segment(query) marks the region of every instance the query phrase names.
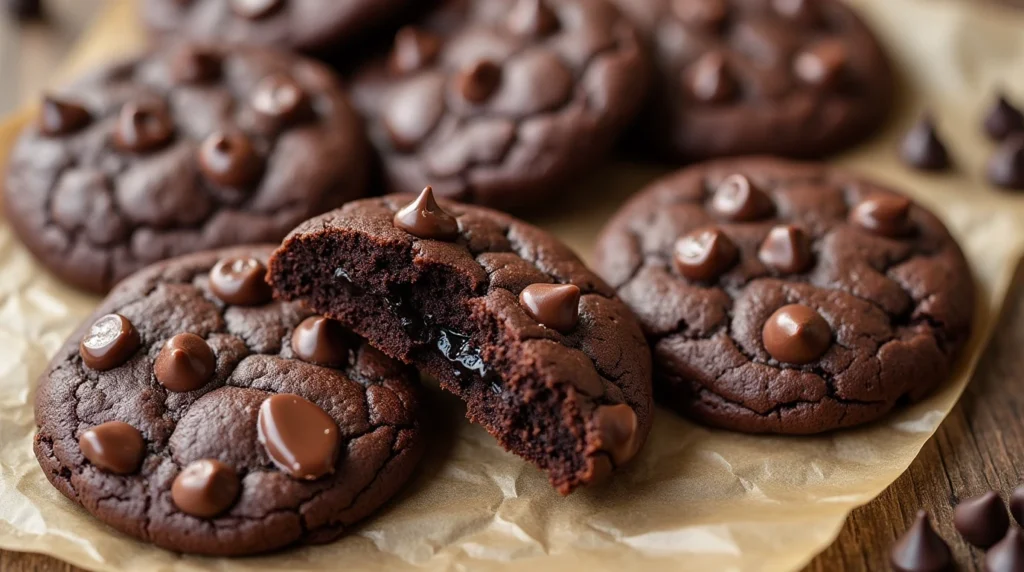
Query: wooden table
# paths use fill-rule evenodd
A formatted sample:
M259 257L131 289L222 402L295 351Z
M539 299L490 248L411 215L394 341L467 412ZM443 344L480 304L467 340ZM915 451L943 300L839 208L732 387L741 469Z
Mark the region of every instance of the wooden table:
M888 570L887 553L896 537L908 526L918 508L925 507L932 513L940 534L949 541L963 570L981 570L981 552L964 543L952 528L952 509L959 500L992 489L1007 492L1019 483L1024 472L1024 353L1024 271L1020 270L994 338L963 398L907 471L877 499L853 512L836 542L812 562L807 570L813 572ZM102 0L48 0L50 16L45 22L17 26L0 15L0 116L7 113L38 93L46 84L48 75L100 7ZM0 570L7 572L40 571L50 572L80 570L47 556L0 551Z

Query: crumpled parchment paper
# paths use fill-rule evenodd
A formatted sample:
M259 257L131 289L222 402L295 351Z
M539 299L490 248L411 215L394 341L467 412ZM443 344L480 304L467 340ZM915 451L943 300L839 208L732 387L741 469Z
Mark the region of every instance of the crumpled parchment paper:
M983 181L983 163L993 147L980 135L978 123L998 84L1024 102L1024 13L968 0L852 0L888 46L902 78L901 102L886 134L834 161L904 189L939 213L960 240L974 269L981 290L975 335L955 377L925 401L867 427L814 438L757 437L705 429L660 409L649 443L634 464L606 486L560 498L537 469L502 451L483 430L465 422L459 400L435 390L431 396L439 423L424 465L405 491L377 515L336 543L256 558L229 560L180 556L133 540L108 529L50 487L31 453L33 386L49 357L98 300L66 288L42 271L0 222L0 548L47 553L86 568L98 570L236 570L256 566L273 570L556 570L797 570L833 540L849 511L875 497L904 471L959 397L992 330L1024 243L1024 197L991 188ZM596 200L582 201L540 222L587 256L592 237L622 199L665 169L616 163L580 182ZM952 175L924 175L899 165L893 150L900 134L924 106L934 110L959 169ZM135 49L142 40L131 0L114 0L61 76ZM0 125L0 157L4 156L21 124L33 116L30 109Z

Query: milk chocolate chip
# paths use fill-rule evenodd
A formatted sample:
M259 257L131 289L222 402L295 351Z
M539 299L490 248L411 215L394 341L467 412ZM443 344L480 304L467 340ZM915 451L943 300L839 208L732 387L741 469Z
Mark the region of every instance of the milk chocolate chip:
M177 392L186 392L200 388L212 378L216 367L216 359L213 351L204 339L192 333L181 333L168 340L160 351L154 363L154 373L158 382L169 390Z
M597 429L600 440L599 448L609 453L616 466L625 464L635 456L638 451L640 444L638 437L638 419L636 413L626 404L600 405L595 413L593 422Z
M824 354L831 344L832 332L828 322L816 311L810 307L798 304L783 306L768 318L763 328L763 341L765 349L772 357L780 362L794 364L804 364L812 362Z
M266 399L260 407L258 421L258 438L275 464L296 479L314 480L333 471L340 447L339 430L334 420L318 406L300 396L291 394L279 394Z
M768 267L781 274L793 274L800 273L808 269L813 261L810 240L806 233L802 228L792 225L780 225L771 229L768 236L762 244L758 252L759 259Z
M685 277L691 280L702 281L710 281L716 279L722 274L731 268L738 260L739 252L734 243L720 230L715 228L694 231L678 240L675 244L674 251L674 261L676 269Z
M94 322L89 331L80 343L80 355L85 365L91 369L102 371L108 370L123 364L134 354L141 344L141 337L130 321L122 315L114 313L106 315Z
M397 212L393 218L394 226L420 238L450 241L457 237L459 229L457 220L439 206L433 195L432 187L427 186L416 199Z
M556 284L538 283L527 286L521 293L519 297L520 304L529 315L543 325L552 329L565 333L571 331L576 327L579 317L579 304L581 293L580 288L572 284Z
M90 463L103 470L112 473L125 475L134 473L138 470L145 455L145 442L140 432L134 427L126 423L118 421L110 421L90 428L83 432L79 439L79 447L83 454Z
M349 350L345 335L344 329L339 322L322 316L313 316L305 319L294 331L291 340L291 347L296 356L304 361L324 366L339 367L348 363L349 357Z
M201 518L212 518L224 512L233 505L239 494L241 485L237 472L230 466L215 459L203 459L191 463L182 470L172 482L172 500L179 509L187 514Z
M273 293L265 279L267 269L261 261L251 257L233 257L221 261L210 271L210 288L215 295L227 304L243 306L254 306L271 302Z
M888 237L898 237L906 235L910 229L910 211L911 203L908 198L892 195L875 195L862 201L851 211L849 218L852 223L872 233Z

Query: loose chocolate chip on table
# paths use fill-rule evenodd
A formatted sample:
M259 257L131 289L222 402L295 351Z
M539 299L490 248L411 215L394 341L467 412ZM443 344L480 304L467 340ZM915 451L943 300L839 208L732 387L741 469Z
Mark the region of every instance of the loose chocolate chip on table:
M722 218L732 221L754 221L770 216L774 211L774 205L767 193L745 176L740 174L733 174L723 179L716 188L710 204L711 210Z
M715 228L697 230L686 235L676 241L674 248L674 264L679 273L690 280L701 281L708 281L716 279L734 265L738 258L739 252L736 246L729 237L719 229Z
M192 391L205 385L213 376L216 366L216 358L213 351L204 339L192 333L181 333L169 339L161 349L154 363L154 373L158 382L171 391L180 392Z
M1009 503L1011 513L1018 524L1024 525L1024 485L1018 485L1011 493Z
M1012 134L1024 131L1024 114L1009 102L1004 94L999 94L995 103L985 116L983 123L984 131L992 140L1001 141Z
M997 543L1005 535L1010 523L1008 514L1001 497L995 491L990 491L979 496L967 499L959 503L954 510L954 524L957 531L970 543L981 548L987 548Z
M1024 190L1024 133L1019 133L1010 136L997 148L987 165L987 178L994 185L1009 189Z
M572 284L554 284L538 283L527 286L520 294L519 299L521 305L529 315L542 324L555 330L566 333L572 330L576 327L579 317L579 311L578 307L581 294L580 288Z
M985 572L1024 572L1024 533L1018 527L1011 527L1005 537L986 552L985 561Z
M242 486L236 471L230 466L215 459L203 459L191 463L182 470L172 482L172 500L179 509L187 514L201 518L212 518L224 512L235 502Z
M236 132L232 133L215 132L202 142L199 151L199 166L206 178L216 185L234 188L245 188L258 181L262 173L262 161L248 138L244 134Z
M145 455L145 441L140 432L134 427L126 423L118 421L110 421L90 428L83 432L79 439L79 447L86 458L91 463L102 470L116 474L131 474L137 471Z
M947 169L950 165L949 155L947 150L937 133L933 117L929 114L924 114L905 135L900 145L900 155L905 164L916 169L932 171L939 171Z
M950 570L953 564L952 556L949 548L945 541L935 532L930 523L928 512L919 509L914 523L898 540L892 549L890 556L893 567L897 572L941 572Z
M832 331L827 321L816 311L810 307L798 304L792 304L780 308L769 317L763 328L763 341L766 351L774 358L782 363L801 364L810 363L824 354L831 344Z
M346 364L349 358L349 348L344 336L344 330L340 323L334 320L320 316L312 316L307 318L294 330L291 340L291 347L296 356L304 361L320 365L337 367Z
M758 252L758 256L762 263L779 273L786 274L794 274L803 272L810 267L814 259L811 250L810 238L802 228L794 225L780 225L772 228Z
M393 218L394 226L420 238L448 241L454 240L458 235L459 228L457 220L439 206L434 197L432 187L427 186L416 199L398 211Z
M44 135L57 136L69 134L78 131L90 123L92 119L91 114L82 106L69 100L58 98L54 96L44 96L39 119L39 129Z
M313 403L297 395L289 394L278 394L266 399L260 407L258 421L259 440L275 464L296 479L314 480L333 471L340 447L340 439L337 424L325 411Z
M852 223L872 233L892 238L896 238L906 235L910 229L910 212L911 202L908 198L892 195L880 195L869 197L855 206L850 213L849 218Z
M79 353L85 365L91 369L105 371L122 364L132 356L141 344L141 338L138 332L131 322L123 316L118 314L107 314L96 321L81 342Z
M220 261L210 272L210 287L214 294L227 304L246 306L262 305L270 301L273 295L271 288L266 282L266 268L263 263L253 257L236 257Z

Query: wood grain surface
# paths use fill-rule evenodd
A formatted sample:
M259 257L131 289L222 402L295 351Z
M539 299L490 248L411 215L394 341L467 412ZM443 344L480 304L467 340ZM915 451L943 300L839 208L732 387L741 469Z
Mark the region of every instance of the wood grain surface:
M938 531L951 545L961 570L980 571L982 553L963 542L952 527L952 508L962 499L993 489L1007 493L1021 481L1024 470L1024 340L1024 270L1019 270L1008 302L992 342L963 398L907 471L877 499L852 513L836 542L809 565L807 572L871 571L888 570L888 551L895 539L908 526L918 508L924 507L932 513ZM0 13L0 115L5 115L46 87L50 73L102 5L104 0L47 0L48 17L44 21L17 25ZM0 551L0 572L65 572L79 569L47 556ZM1007 0L1023 7L1024 0Z

